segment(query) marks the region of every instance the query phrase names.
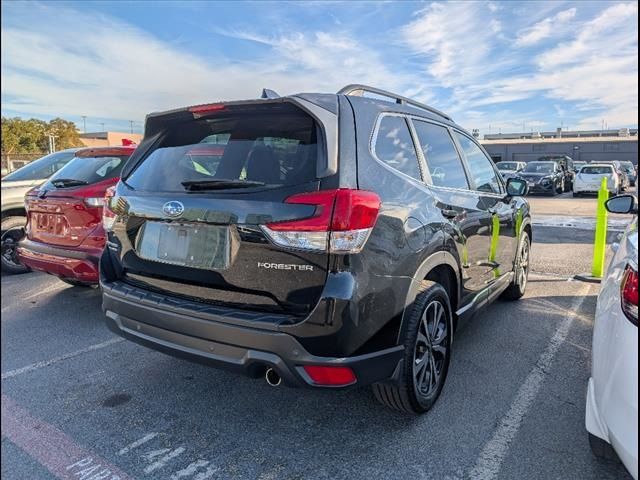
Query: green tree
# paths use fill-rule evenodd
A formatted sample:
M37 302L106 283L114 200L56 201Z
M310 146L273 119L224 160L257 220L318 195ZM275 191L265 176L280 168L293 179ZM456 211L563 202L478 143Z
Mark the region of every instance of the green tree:
M55 135L56 150L82 146L77 128L74 123L60 118L56 118L48 122L37 119L24 120L18 117L12 118L2 117L1 122L1 148L3 153L43 153L48 151L49 143L48 135Z
M56 149L59 150L76 147L83 146L79 136L79 133L76 126L73 122L65 120L61 118L55 118L48 123L49 134L56 135Z

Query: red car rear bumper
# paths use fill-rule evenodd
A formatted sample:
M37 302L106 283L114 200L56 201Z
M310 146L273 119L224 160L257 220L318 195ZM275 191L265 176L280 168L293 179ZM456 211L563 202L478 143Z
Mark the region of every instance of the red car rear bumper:
M98 261L103 248L75 247L71 249L59 247L54 247L50 245L25 239L18 244L18 257L23 264L33 269L45 272L59 277L73 279L81 282L92 283L97 283L99 275L98 270Z

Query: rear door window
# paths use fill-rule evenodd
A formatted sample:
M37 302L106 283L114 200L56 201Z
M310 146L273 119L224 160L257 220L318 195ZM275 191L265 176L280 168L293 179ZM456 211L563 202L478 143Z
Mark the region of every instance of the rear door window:
M476 144L475 142L465 135L455 131L455 134L467 160L471 176L474 181L476 190L484 192L498 194L503 193L502 185L494 168L490 160Z
M468 189L469 187L464 168L456 150L452 139L447 129L437 125L422 121L414 120L414 124L418 139L427 164L433 185L437 186L461 189Z
M220 180L258 182L270 186L278 186L302 184L316 179L316 168L319 152L317 126L313 118L296 108L291 107L284 111L270 112L266 109L249 112L220 112L214 116L197 119L178 125L168 127L163 140L134 170L125 181L128 185L139 191L162 191L185 192L185 182L214 182Z
M415 179L421 180L421 175L417 155L407 122L404 117L385 115L381 120L379 125L375 143L375 153L378 159L387 165L398 171Z

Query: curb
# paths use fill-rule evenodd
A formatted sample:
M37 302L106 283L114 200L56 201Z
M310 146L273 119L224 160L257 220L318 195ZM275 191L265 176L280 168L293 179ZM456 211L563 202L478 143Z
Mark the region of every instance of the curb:
M591 274L584 273L582 274L578 274L573 277L575 280L584 282L597 284L601 283L602 279L601 278L592 276Z

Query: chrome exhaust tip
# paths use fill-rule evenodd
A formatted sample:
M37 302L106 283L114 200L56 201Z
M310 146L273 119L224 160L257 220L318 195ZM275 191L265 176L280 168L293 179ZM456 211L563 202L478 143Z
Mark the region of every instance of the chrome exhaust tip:
M282 382L282 380L279 374L272 368L268 368L266 371L265 375L265 379L267 383L271 386L275 387L279 386Z

